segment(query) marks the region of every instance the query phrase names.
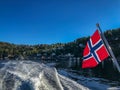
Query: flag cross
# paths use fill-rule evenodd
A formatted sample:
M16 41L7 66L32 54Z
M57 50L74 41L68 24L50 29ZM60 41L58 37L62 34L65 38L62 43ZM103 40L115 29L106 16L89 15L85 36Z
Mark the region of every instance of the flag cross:
M88 58L94 57L97 63L101 62L101 61L98 56L97 53L98 50L103 46L103 42L102 39L101 39L93 45L92 42L91 38L88 42L88 47L90 51L90 53L86 56L83 57L84 61L85 60Z
M101 37L101 35L99 31L97 29L96 32L92 35L88 41L83 53L83 57L82 68L91 68L96 66L101 62L106 59L109 55L109 53L108 53L103 41Z

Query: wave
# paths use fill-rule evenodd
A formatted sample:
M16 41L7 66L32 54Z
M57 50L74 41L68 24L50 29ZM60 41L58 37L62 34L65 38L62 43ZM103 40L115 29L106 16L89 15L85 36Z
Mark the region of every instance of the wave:
M46 65L41 63L29 61L10 61L6 62L1 62L0 65L0 90L88 90L88 88L79 84L76 82L67 78L67 77L61 75L57 73L57 70L53 67L46 66Z

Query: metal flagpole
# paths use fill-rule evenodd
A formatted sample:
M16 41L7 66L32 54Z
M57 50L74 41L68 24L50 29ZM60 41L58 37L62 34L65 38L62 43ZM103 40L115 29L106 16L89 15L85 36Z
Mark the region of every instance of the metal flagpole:
M116 59L114 54L110 46L103 33L102 32L102 31L98 23L96 25L99 30L101 34L101 38L102 38L108 51L113 62L119 72L120 72L120 67L117 61L117 59Z

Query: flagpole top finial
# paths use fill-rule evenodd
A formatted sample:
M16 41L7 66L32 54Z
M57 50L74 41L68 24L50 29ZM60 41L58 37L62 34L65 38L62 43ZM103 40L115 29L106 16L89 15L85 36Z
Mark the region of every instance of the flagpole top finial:
M96 26L99 27L99 23L97 23Z

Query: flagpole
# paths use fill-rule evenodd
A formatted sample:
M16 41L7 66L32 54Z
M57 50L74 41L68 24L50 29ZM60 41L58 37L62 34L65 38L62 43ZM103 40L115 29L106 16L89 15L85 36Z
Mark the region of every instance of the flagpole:
M101 36L103 40L108 51L113 62L119 72L120 72L120 67L114 54L107 40L102 32L102 31L98 23L96 25L99 30L101 34Z

